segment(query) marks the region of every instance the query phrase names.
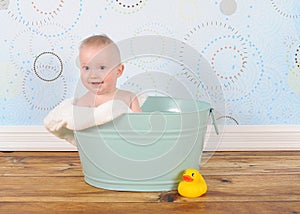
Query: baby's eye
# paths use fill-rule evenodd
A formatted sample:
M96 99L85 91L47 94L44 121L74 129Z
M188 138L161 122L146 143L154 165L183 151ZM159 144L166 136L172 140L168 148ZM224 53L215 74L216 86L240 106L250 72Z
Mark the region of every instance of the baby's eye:
M103 66L100 66L99 69L101 70L103 70L107 67Z
M84 66L81 68L85 71L88 71L89 69L89 67L88 66Z

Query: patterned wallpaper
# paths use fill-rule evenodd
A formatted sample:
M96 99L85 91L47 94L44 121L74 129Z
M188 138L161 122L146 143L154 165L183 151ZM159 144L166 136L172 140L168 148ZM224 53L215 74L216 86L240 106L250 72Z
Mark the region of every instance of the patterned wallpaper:
M133 0L57 0L50 1L0 0L0 42L1 46L0 59L0 126L41 125L46 114L63 100L73 96L79 82L79 70L76 65L79 44L81 40L93 34L106 34L117 42L140 36L151 35L158 35L178 40L197 50L200 55L204 57L210 66L209 72L216 77L218 84L208 84L209 96L216 102L222 102L226 108L221 117L226 118L228 124L254 125L277 124L299 124L300 120L300 1L296 0ZM191 78L182 67L168 59L151 56L124 62L126 69L124 75L118 81L119 86L138 91L144 90L143 78L133 82L136 73L161 72L179 79L187 87L193 88L202 78L195 69L195 78ZM153 78L153 88L160 84L158 79ZM196 99L200 93L196 87L194 91ZM162 90L171 90L166 86ZM222 99L217 98L222 95Z

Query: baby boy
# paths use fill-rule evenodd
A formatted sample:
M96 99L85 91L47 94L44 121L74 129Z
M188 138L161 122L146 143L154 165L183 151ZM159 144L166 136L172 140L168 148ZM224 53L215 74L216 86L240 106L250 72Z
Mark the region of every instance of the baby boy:
M123 101L134 112L142 112L136 95L131 92L125 90L121 90L116 87L118 77L122 75L124 70L124 66L121 62L120 51L116 44L108 37L104 35L95 35L83 40L79 48L80 76L82 82L88 91L87 93L75 101L74 105L85 107L97 107L102 104L111 100L116 99Z

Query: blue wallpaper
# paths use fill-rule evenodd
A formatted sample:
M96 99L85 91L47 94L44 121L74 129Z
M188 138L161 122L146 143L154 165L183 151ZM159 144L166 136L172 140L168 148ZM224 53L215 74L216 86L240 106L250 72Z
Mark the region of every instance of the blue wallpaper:
M209 63L211 72L218 79L218 84L211 84L209 88L212 99L224 103L225 109L221 117L227 118L227 124L257 125L274 124L299 124L300 120L300 0L174 0L170 1L148 0L58 0L48 1L0 0L0 42L1 46L0 59L0 126L41 125L46 114L64 99L74 96L74 92L78 86L79 70L75 64L80 41L90 35L105 33L117 42L143 35L159 35L176 39L183 42L196 49ZM126 70L118 84L136 91L143 91L146 83L131 80L136 73L155 71L165 73L182 79L189 88L201 81L200 75L195 79L185 76L182 67L173 65L169 60L158 57L147 57L125 62ZM200 93L197 87L194 91L196 98ZM158 84L156 80L152 80L153 87ZM222 99L217 98L222 94Z

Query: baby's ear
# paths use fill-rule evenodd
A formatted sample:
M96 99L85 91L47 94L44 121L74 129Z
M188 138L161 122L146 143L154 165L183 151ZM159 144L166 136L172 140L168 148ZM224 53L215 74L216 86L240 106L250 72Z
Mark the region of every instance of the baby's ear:
M117 77L120 77L123 73L124 69L124 65L122 64L120 64L117 68Z

